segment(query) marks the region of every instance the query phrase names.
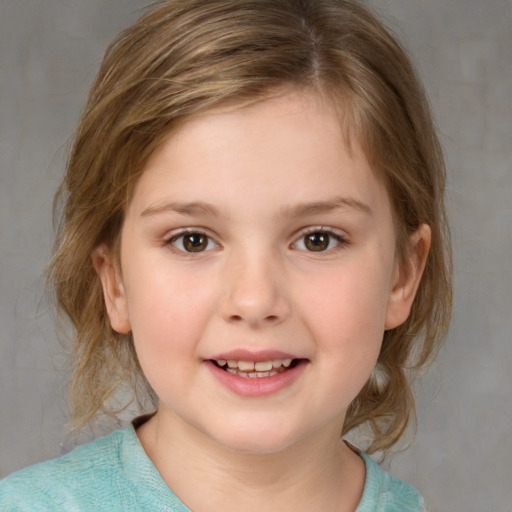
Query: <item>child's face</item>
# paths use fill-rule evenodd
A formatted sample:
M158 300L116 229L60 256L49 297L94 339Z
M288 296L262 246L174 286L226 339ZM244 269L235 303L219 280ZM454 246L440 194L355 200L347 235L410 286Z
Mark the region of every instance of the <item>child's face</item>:
M107 257L96 254L96 266L102 279L112 326L120 332L132 331L141 367L160 400L159 416L170 425L179 423L186 431L204 433L206 438L240 451L271 452L326 432L340 433L346 410L369 377L378 356L384 329L394 327L406 319L415 287L410 272L396 265L394 228L388 195L356 145L348 151L334 110L310 93L290 92L242 109L209 114L188 123L153 155L137 185L123 225L121 241L121 272L116 274ZM257 363L255 370L243 371L243 367ZM235 368L226 371L228 359Z

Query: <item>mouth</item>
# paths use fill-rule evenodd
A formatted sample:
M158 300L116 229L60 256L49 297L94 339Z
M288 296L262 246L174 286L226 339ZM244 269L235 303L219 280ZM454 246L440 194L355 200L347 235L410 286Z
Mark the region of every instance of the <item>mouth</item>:
M205 361L216 379L227 389L237 395L244 397L263 397L277 394L292 386L300 380L310 361L304 358L296 357L292 354L274 350L249 351L242 349L215 355Z
M245 378L258 379L272 377L286 372L296 367L299 363L301 359L274 359L263 361L254 362L254 361L216 359L210 361L218 368L230 374Z

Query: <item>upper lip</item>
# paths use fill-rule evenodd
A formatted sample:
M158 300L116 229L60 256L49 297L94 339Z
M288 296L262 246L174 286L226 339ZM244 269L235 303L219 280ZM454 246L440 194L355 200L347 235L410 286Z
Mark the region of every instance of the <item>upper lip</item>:
M260 362L272 360L299 359L300 358L296 355L276 350L270 350L252 351L244 349L236 349L231 351L220 353L208 359L213 360L226 360L245 361Z

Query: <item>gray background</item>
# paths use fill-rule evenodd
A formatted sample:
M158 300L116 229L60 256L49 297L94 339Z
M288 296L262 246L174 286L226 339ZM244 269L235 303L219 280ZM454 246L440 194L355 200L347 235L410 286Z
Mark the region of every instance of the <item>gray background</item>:
M392 458L389 469L419 487L435 512L511 511L512 483L512 257L512 3L508 0L375 0L371 3L396 31L414 56L430 96L447 156L449 175L448 203L453 233L456 285L454 320L449 338L438 362L418 387L419 427L416 440L408 450ZM0 0L0 429L0 477L28 464L61 454L73 445L64 428L67 414L62 367L62 355L43 296L43 270L49 258L53 234L50 206L85 97L107 43L118 31L137 18L147 0Z

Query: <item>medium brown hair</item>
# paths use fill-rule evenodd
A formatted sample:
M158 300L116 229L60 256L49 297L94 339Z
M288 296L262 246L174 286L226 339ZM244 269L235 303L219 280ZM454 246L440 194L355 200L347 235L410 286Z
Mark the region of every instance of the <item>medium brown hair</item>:
M99 279L92 265L91 254L100 244L118 248L121 225L134 186L152 152L187 120L218 107L256 102L278 89L290 86L312 90L329 98L342 114L346 133L362 147L377 176L384 181L391 201L396 229L398 258L403 258L407 251L409 236L424 222L432 229L432 242L426 268L408 320L402 325L385 333L376 371L349 408L343 433L365 424L373 430L370 451L389 449L403 434L415 410L408 373L431 362L447 330L451 309L451 266L448 231L443 202L445 175L443 158L424 93L408 57L391 33L360 3L346 0L173 0L161 2L110 44L88 99L69 159L67 172L58 194L64 205L49 275L59 310L69 317L75 330L73 355L74 373L71 394L74 423L81 427L100 410L113 413L110 401L120 385L128 381L136 391L144 382L131 337L113 332L106 313Z

